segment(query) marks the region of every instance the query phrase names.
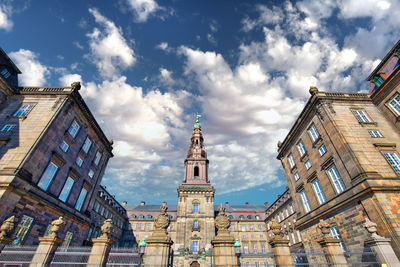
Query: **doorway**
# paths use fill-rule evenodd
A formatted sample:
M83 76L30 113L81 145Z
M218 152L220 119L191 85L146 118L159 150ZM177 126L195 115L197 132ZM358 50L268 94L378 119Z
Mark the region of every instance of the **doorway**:
M191 263L190 267L200 267L200 264L196 261L195 261Z

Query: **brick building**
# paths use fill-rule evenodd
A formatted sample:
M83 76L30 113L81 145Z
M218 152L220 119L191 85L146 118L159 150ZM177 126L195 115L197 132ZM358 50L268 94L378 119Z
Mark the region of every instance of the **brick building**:
M392 246L400 257L400 212L399 208L400 198L400 162L399 153L400 137L398 119L400 114L399 55L400 41L386 56L368 79L370 83L370 93L355 93L321 92L315 87L310 88L311 97L283 142L278 143L278 159L281 160L296 212L296 228L301 231L305 249L319 246L317 240L320 233L316 226L321 218L331 224L331 235L341 239L344 250L363 247L369 235L363 225L366 217L377 223L379 234L392 239Z
M87 236L92 218L91 212L103 174L109 159L112 155L112 144L106 137L79 93L80 83L75 83L70 87L19 87L17 75L21 73L4 52L0 48L0 211L0 222L14 214L18 219L18 223L14 245L30 245L38 242L38 237L45 234L51 221L63 215L67 223L60 237L65 237L66 245L81 245Z

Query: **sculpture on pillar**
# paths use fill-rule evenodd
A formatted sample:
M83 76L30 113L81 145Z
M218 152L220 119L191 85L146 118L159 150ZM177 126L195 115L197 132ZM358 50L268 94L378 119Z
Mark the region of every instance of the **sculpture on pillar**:
M364 226L371 235L372 238L382 238L381 236L377 234L377 224L373 222L367 217L365 220Z
M165 202L160 206L160 213L156 218L154 222L154 224L155 230L167 232L167 230L166 230L170 222L169 218L166 212L167 212L168 208Z
M318 225L318 227L321 231L322 235L324 239L331 238L329 234L330 232L329 227L330 229L330 224L325 221L321 219L320 220L320 221Z
M218 215L215 219L215 223L216 227L218 230L218 235L229 232L229 230L228 230L231 224L230 220L226 214L225 213L225 208L221 203L218 209L219 209L219 211Z
M58 237L58 232L59 234L60 229L66 225L65 221L64 221L62 216L61 216L56 220L52 221L51 225L52 225L50 229L51 233L50 236L54 237Z
M13 229L15 225L16 219L15 221L15 216L12 216L5 220L1 226L0 231L0 240L4 239L5 238L9 237L10 233Z
M102 234L101 238L109 238L109 236L112 232L113 228L113 224L111 219L106 219L108 220L105 220L101 228Z
M282 235L281 226L274 218L271 222L271 226L270 227L272 232L274 236L273 237L274 240L282 239Z
M74 82L71 84L72 90L80 90L81 89L81 85L80 82Z

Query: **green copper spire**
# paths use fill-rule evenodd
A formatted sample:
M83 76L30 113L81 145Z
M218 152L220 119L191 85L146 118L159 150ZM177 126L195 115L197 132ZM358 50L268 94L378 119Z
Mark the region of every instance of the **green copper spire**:
M201 124L200 126L199 118L201 118L201 115L197 114L199 115L196 115L196 121L194 125L194 128L198 128L201 129Z

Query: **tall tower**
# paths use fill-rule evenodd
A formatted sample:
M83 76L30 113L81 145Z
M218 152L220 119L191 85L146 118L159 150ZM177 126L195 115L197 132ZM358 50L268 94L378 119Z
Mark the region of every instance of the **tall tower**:
M203 249L208 250L211 246L211 241L215 235L214 216L214 197L215 189L212 187L208 178L208 166L209 162L207 156L204 145L204 140L202 134L201 126L199 122L199 115L198 115L195 123L188 152L185 161L185 176L181 186L178 189L177 231L177 235L175 243L175 250L187 248L194 253Z

